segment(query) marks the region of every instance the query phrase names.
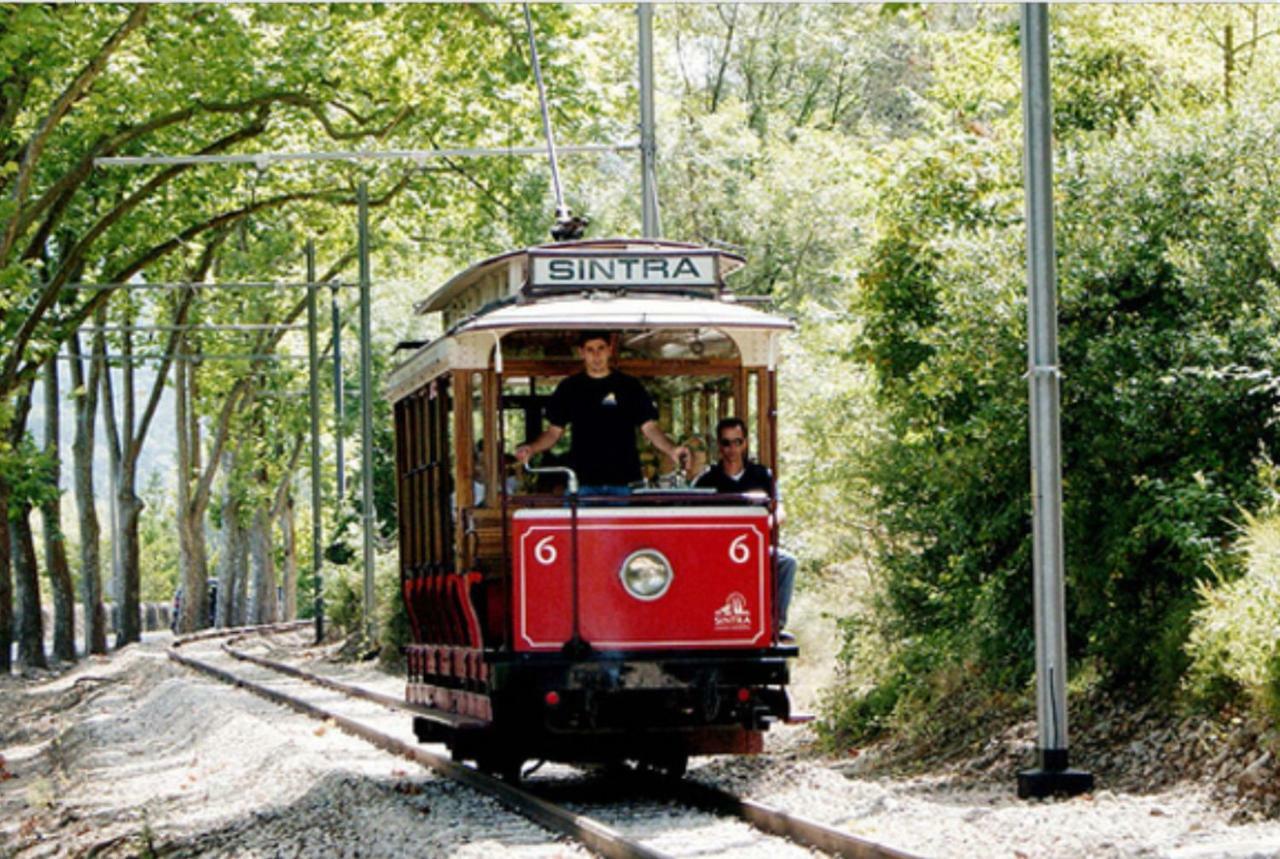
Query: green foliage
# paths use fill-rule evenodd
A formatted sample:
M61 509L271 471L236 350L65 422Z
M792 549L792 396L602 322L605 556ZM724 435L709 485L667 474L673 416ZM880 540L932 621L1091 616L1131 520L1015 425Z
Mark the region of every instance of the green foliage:
M324 603L328 626L348 636L362 633L361 627L363 594L361 580L351 568L341 568L335 571L326 571L324 582Z
M1275 444L1274 346L1280 334L1273 227L1280 195L1265 175L1276 155L1274 124L1264 115L1219 113L1190 120L1145 120L1107 144L1074 148L1059 182L1059 245L1064 487L1071 653L1096 656L1113 679L1170 688L1184 668L1182 651L1196 587L1213 561L1224 565L1230 516L1261 498L1252 459ZM1012 152L978 137L906 155L885 191L880 239L871 251L856 308L867 320L854 352L872 364L888 427L866 463L890 540L879 556L885 571L882 623L903 646L902 665L921 658L923 669L971 659L990 684L1020 683L1031 672L1030 499L1028 493L1022 237Z
M57 500L60 495L57 480L53 478L54 463L27 432L15 447L6 441L0 441L0 477L7 481L10 487L9 511L11 516L17 516L20 510L36 508L49 501Z
M377 557L375 569L375 593L380 659L387 665L399 665L403 658L403 647L413 640L407 609L402 595L400 572L397 552L390 552Z
M139 518L140 568L140 601L170 603L179 582L179 554L178 539L175 527L176 513L160 473L153 472L142 495L144 506Z
M1214 580L1201 582L1196 589L1200 604L1191 617L1191 631L1185 647L1191 663L1187 678L1188 688L1199 698L1215 705L1240 693L1271 718L1280 721L1280 517L1273 506L1261 516L1246 515L1235 547L1242 557L1243 572L1237 576L1222 575Z

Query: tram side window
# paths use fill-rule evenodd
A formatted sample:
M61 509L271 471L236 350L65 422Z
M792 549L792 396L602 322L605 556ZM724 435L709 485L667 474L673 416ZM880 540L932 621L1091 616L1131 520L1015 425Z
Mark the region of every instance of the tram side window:
M451 476L452 424L452 405L447 376L433 381L419 391L399 402L396 407L397 453L401 539L401 561L404 574L410 577L449 570L453 562L453 546L451 502L453 483Z
M509 471L508 493L513 494L557 494L564 491L564 477L556 475L535 475L514 467L512 454L518 445L530 442L537 438L546 426L545 416L547 404L562 376L527 376L504 378L502 402L503 416L504 461ZM566 464L570 444L571 428L553 448L540 456L533 466L544 467Z

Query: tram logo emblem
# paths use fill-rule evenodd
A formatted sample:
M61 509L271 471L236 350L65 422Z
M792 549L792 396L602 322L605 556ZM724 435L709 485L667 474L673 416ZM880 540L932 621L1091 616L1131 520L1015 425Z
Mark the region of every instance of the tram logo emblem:
M714 612L714 625L717 630L740 630L749 628L751 624L751 612L746 606L746 599L740 592L733 592L728 596L724 605Z

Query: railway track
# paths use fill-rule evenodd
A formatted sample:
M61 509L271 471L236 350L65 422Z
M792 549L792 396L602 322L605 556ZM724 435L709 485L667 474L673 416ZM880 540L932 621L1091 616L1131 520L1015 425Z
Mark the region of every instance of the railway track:
M284 624L198 634L177 640L169 651L170 658L192 669L324 722L492 797L511 810L610 859L670 859L678 853L664 851L660 845L671 839L662 830L678 817L680 826L698 829L698 855L724 855L748 852L772 856L805 855L808 850L853 859L913 859L912 855L689 779L681 782L631 775L621 780L571 776L572 768L556 767L557 775L526 781L517 786L458 763L419 744L409 731L410 720L402 716L419 708L394 696L339 681L243 650L239 645L249 638L303 630L308 624Z

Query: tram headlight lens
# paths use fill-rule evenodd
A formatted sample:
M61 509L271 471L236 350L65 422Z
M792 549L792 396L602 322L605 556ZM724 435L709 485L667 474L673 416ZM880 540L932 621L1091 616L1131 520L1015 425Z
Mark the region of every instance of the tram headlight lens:
M633 553L625 560L620 569L620 578L626 591L636 599L647 601L656 600L666 592L674 578L671 564L663 554L653 549L645 549Z

